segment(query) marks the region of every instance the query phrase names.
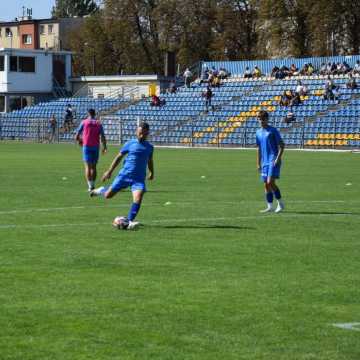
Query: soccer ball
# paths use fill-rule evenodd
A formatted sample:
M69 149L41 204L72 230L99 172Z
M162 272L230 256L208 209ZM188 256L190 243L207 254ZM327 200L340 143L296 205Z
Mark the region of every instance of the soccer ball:
M122 216L117 216L113 221L113 226L120 230L128 229L127 228L129 224L129 223L128 219Z

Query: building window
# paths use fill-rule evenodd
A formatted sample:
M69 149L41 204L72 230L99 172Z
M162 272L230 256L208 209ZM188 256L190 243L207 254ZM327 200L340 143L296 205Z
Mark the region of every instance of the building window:
M16 56L10 56L10 71L14 72L18 71L18 67L17 58Z
M45 26L44 25L40 25L40 33L41 35L45 34Z
M2 28L0 28L0 37L2 37Z
M10 28L6 28L5 31L5 36L8 37L12 37L13 33L12 35L12 32Z
M48 34L52 34L53 32L53 25L48 25Z
M0 71L4 71L4 56L0 56Z
M32 36L28 34L26 34L22 36L23 44L31 45L32 43Z
M5 112L5 96L0 96L0 112Z
M35 57L19 57L19 72L35 72Z

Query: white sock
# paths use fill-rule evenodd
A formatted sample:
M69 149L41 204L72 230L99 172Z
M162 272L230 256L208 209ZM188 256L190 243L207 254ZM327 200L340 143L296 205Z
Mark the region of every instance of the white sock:
M268 202L267 204L268 208L272 208L273 204L274 203L270 203Z

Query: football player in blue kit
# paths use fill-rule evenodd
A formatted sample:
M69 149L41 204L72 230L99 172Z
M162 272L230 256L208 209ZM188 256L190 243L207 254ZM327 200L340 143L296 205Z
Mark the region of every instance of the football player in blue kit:
M267 207L260 212L270 212L274 211L277 213L284 210L284 205L279 187L276 185L276 181L280 176L281 161L285 145L278 130L268 124L269 116L266 111L260 111L258 114L258 119L260 123L261 127L256 133L257 155L257 167L261 174L262 179L264 183ZM277 201L277 206L275 211L273 207L273 200L274 196Z
M90 196L102 196L107 199L111 198L121 190L130 187L133 197L133 202L130 208L127 218L125 219L128 223L127 229L131 230L137 227L139 223L134 221L140 209L141 203L146 190L145 182L146 174L146 170L148 167L148 180L154 180L153 146L146 140L150 130L148 123L143 122L138 125L136 132L136 139L132 139L125 143L119 153L114 159L109 168L102 176L102 182L110 179L114 170L120 163L122 159L126 156L124 163L122 168L109 187L101 187L94 190L90 193Z

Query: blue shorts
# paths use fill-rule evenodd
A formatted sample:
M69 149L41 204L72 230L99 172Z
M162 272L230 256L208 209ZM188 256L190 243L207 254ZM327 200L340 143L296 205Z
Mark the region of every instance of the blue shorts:
M261 177L264 182L266 182L269 177L271 177L275 179L277 179L280 177L280 173L281 163L279 163L275 166L272 164L267 165L263 165L261 169Z
M121 174L119 174L114 180L110 188L113 192L117 192L123 189L130 187L131 191L142 190L140 191L146 192L146 189L145 182L141 181L134 180L128 177Z
M97 146L83 146L83 158L84 162L92 164L96 164L98 162L99 156L99 147Z

